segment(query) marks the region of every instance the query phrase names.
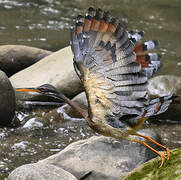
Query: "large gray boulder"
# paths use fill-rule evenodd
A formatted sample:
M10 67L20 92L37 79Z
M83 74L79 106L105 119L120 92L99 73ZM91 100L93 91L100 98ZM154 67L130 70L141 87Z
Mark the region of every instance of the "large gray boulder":
M130 142L131 141L123 140L118 141L112 138L100 136L99 137L95 136L91 137L91 138L73 143L68 146L63 150L61 152L39 162L45 164L51 164L60 167L76 176L78 179L87 172L92 171L92 174L90 175L91 179L103 179L116 180L121 177L123 173L128 172L150 159L156 156L155 154L146 148L139 144ZM146 134L151 136L155 139L157 139L155 134L150 131L145 131Z
M39 86L43 84L51 84L64 93L68 96L72 96L76 95L80 92L82 91L82 86L79 79L74 70L73 65L73 58L70 46L65 48L64 48L46 57L40 61L25 69L15 74L11 77L10 76L10 80L14 88L31 87L35 87Z
M37 48L20 45L2 45L4 46L0 46L0 69L5 72L8 76L10 76L19 71L35 63L41 59L51 54L53 52Z
M61 173L56 170L60 168L65 170L72 174L79 179L87 173L92 172L86 179L103 179L116 180L121 177L124 173L129 172L136 167L140 165L151 158L155 157L155 154L146 148L139 144L130 142L125 140L118 141L112 138L105 137L101 136L94 136L89 139L78 141L69 145L65 149L58 153L49 157L46 159L42 160L35 164L24 165L16 169L9 175L8 180L16 180L18 174L19 180L29 180L31 175L32 179L36 179L34 177L38 177L37 179L42 179L45 177L44 173L44 169L46 169L47 176L53 173L52 172L51 166L55 167L54 175L56 176L52 176L52 180L57 177L61 177L62 180ZM155 139L158 139L154 133L150 131L145 131L145 133ZM43 168L42 172L38 172L42 170Z
M16 169L11 173L7 179L8 180L62 180L77 180L77 178L68 172L59 167L53 165L47 164L41 164L41 166L37 163L33 163L35 164L30 164L24 165Z
M11 123L14 117L15 111L15 95L14 90L8 78L4 72L2 71L0 71L0 104L0 125L5 126L9 126Z

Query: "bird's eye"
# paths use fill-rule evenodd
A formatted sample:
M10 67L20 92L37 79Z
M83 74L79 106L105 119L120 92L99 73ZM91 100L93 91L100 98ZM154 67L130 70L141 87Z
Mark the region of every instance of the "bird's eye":
M44 88L40 88L40 91L45 92L47 90Z

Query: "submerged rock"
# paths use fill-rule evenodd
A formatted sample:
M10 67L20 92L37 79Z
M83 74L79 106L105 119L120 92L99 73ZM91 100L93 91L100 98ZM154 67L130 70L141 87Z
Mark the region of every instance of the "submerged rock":
M0 125L3 126L10 126L11 122L12 123L15 113L15 95L14 90L8 78L4 72L2 71L0 71L0 104Z
M35 63L53 52L37 48L20 45L2 45L4 46L0 46L0 69L4 71L8 76L10 76L19 71Z
M169 160L160 168L158 168L158 164L160 160L160 158L156 158L147 162L135 169L130 173L126 176L121 179L123 180L134 180L138 179L151 180L157 180L155 179L163 180L167 180L165 179L172 180L180 180L181 178L181 149L175 149L171 155Z

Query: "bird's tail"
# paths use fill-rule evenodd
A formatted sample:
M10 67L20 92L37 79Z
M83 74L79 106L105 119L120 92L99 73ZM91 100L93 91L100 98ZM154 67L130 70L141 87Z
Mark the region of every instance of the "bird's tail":
M157 47L159 43L157 40L151 40L144 42L140 43L140 42L144 35L143 31L138 32L130 31L129 34L130 39L135 43L135 46L134 51L136 54L136 61L140 63L141 64L143 73L149 78L152 77L155 72L161 67L161 63L160 58L161 60L161 55L157 53L149 52L151 51Z
M145 109L145 111L142 116L143 117L147 117L157 115L162 113L166 111L171 103L176 104L177 104L181 103L181 96L172 94L170 95L164 96L151 100Z
M164 96L157 98L154 99L150 101L144 109L144 113L143 111L142 115L138 116L135 118L130 118L128 122L134 130L138 130L147 119L151 116L159 115L167 110L170 104L181 104L181 96L179 95L169 94L171 95Z

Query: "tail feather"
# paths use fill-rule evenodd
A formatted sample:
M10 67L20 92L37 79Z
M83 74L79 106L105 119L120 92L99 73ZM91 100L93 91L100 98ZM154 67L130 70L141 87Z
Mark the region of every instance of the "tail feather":
M136 46L134 50L134 51L136 54L151 50L158 46L158 41L154 40L150 40L143 43L144 44L136 45Z
M116 40L113 35L113 32L114 34L119 23L119 20L118 19L113 17L108 25L107 32L104 33L102 39L102 41L100 43L104 42L102 43L106 44L107 42L111 42L113 45L113 41L116 42Z
M71 36L70 34L71 38L71 43L70 41L72 51L74 55L74 60L78 60L77 61L81 58L79 58L80 53L80 49L79 42L77 35L75 35L75 28L72 28L71 31Z
M129 33L129 38L135 43L139 41L143 38L144 34L144 32L142 31L137 32L131 31Z
M106 32L108 28L109 22L110 24L111 16L109 12L104 12L103 18L102 19L100 23L99 30L97 31L102 32Z
M82 33L83 27L83 16L82 15L78 15L76 22L76 27L75 32L77 35Z
M172 94L170 95L169 95L158 98L151 100L149 104L145 110L146 110L146 112L144 116L145 117L147 117L157 115L162 113L166 111L171 103L180 96L176 96Z
M161 63L160 58L162 57L158 54L156 53L148 53L148 54L141 56L137 56L138 59L136 60L141 63L143 72L148 78L152 77L155 72L159 70L158 69L161 67Z
M115 32L117 27L119 23L119 22L118 18L114 18L114 16L111 20L111 21L108 26L108 32L114 33Z
M165 112L171 104L179 103L179 104L181 103L180 98L181 100L181 96L173 95L175 94L171 94L169 95L157 98L154 99L148 102L148 104L145 104L144 108L141 109L143 110L142 112L139 116L130 118L127 120L125 121L129 124L135 128L138 124L140 120L140 119L149 118L147 117L158 115Z
M88 10L88 12L85 17L84 22L84 24L83 29L84 33L88 33L90 30L92 22L92 18L94 17L96 12L94 8L90 7Z
M160 61L160 57L162 57L156 53L147 53L149 54L141 55L137 55L136 57L136 61L140 63L141 64L143 69L146 68L153 66L155 66L155 68L156 72L161 65Z

